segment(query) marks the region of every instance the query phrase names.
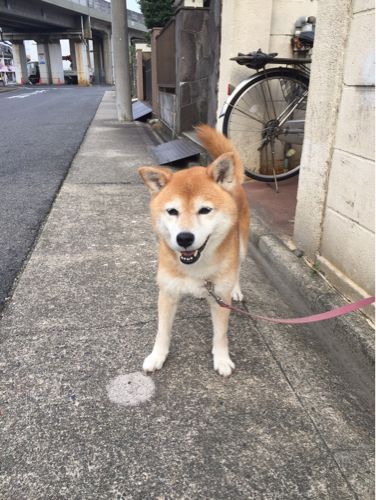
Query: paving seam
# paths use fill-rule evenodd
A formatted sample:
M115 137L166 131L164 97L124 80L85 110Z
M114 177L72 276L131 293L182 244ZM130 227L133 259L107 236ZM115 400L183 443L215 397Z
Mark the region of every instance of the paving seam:
M285 379L293 394L297 400L302 410L307 416L321 440L327 451L329 455L335 464L344 481L356 500L359 500L359 498L346 477L334 455L335 450L331 450L324 437L318 428L307 407L303 403L302 399L294 388L289 378L280 362L278 360L269 344L269 342L265 341L264 336L258 327L257 321L251 317L251 320L259 336L262 339L270 354ZM245 302L243 306L246 312L250 312Z

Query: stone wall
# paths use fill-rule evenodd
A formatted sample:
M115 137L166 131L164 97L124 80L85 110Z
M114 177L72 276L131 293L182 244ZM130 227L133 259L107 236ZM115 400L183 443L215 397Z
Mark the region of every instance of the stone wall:
M194 126L202 122L214 125L215 121L215 111L217 107L217 86L219 59L220 13L220 2L211 2L212 8L180 8L175 12L176 46L176 101L177 105L176 112L176 129L177 133L189 130Z

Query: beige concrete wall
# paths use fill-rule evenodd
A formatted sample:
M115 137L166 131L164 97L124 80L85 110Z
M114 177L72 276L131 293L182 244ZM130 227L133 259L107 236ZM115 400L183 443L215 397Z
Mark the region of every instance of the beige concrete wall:
M147 52L151 52L151 47L149 46L145 43L136 43L135 46L136 51L139 50L146 53Z
M374 94L374 66L375 56L374 37L374 2L367 0L344 0L339 3L335 0L319 3L314 53L305 138L300 175L294 237L296 245L304 251L311 262L320 262L320 268L329 280L352 301L375 293L374 278L375 217L374 198L375 175ZM368 307L367 314L374 317L374 307Z
M302 16L316 16L318 0L223 0L222 8L220 67L218 103L218 114L227 96L228 84L236 86L254 72L247 68L229 60L232 57L237 56L238 52L247 53L261 48L265 52L277 52L282 57L292 57L290 42L295 30L295 21ZM221 130L223 120L219 119L217 127Z
M273 4L270 37L269 52L277 52L280 57L291 57L292 55L290 41L295 31L295 23L298 18L304 16L316 16L317 10L318 0L273 0Z
M238 52L246 53L261 48L266 52L269 50L270 32L273 0L223 0L222 5L222 10L220 64L218 91L218 112L220 112L223 104L227 97L228 84L237 85L243 80L251 75L252 71L229 60L232 57L237 56ZM221 130L222 124L221 118L217 123L218 130Z

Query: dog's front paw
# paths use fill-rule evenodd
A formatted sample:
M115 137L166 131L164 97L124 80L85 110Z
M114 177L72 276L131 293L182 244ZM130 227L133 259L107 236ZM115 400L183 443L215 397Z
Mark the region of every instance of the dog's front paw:
M143 365L143 369L145 373L151 372L155 372L157 370L161 369L167 356L168 355L164 355L152 352L150 355L145 358Z
M232 361L229 356L223 357L218 357L214 356L214 368L217 373L225 378L229 377L233 372L235 369L235 365Z

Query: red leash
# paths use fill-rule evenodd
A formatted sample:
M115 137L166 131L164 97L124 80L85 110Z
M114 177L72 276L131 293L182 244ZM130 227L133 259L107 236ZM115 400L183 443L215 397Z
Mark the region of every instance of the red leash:
M205 282L205 286L208 292L217 302L222 307L227 308L246 315L260 319L279 323L298 324L315 322L333 318L362 308L375 302L375 297L371 297L349 304L328 312L315 315L303 318L289 319L268 318L249 313L232 306L223 301L220 297L215 294L214 289L214 285L211 281L207 280Z

